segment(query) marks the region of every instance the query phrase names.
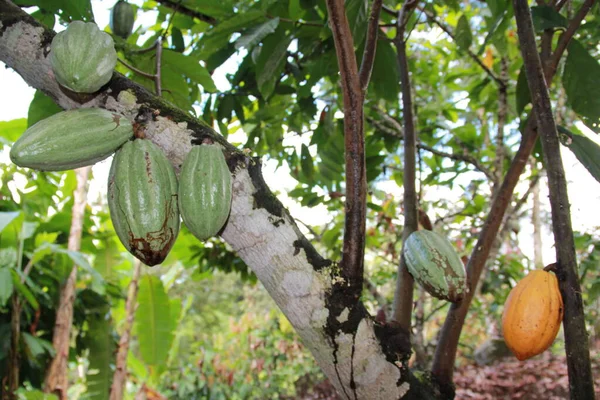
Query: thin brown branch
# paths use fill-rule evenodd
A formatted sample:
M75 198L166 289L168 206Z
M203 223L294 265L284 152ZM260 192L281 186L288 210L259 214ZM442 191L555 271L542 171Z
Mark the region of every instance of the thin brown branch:
M163 49L162 42L162 38L158 38L156 42L156 71L154 77L155 89L157 96L162 97L162 86L161 82L162 78L162 53Z
M153 74L147 73L135 67L134 67L125 61L119 58L117 60L127 68L134 72L135 73L146 78L154 80L155 79L155 75ZM152 47L155 48L155 46Z
M378 24L383 0L374 0L372 6L368 24L365 45L359 73L360 86L363 92L366 92L369 83L376 54L377 42L379 29Z
M555 74L560 60L562 56L573 36L590 10L596 0L586 0L581 7L573 19L569 23L568 27L560 37L553 55L550 59L548 67L544 69L547 70L553 75Z
M212 25L216 25L218 21L214 18L208 15L198 11L188 8L181 4L182 2L181 0L177 1L171 0L156 0L156 2L170 8L179 13L185 15L195 18L208 23Z
M495 143L496 147L496 151L494 163L494 188L496 188L500 185L503 175L505 154L504 139L504 132L506 117L508 113L507 90L506 82L508 81L508 61L505 55L501 59L501 72L500 79L506 84L498 88L498 118L496 139Z
M272 15L266 13L266 17L270 19L279 18L279 21L289 23L291 23L297 26L310 26L324 28L326 23L314 21L308 21L296 20L280 17L276 17Z
M450 309L441 331L432 368L432 372L438 382L447 387L451 385L457 350L461 331L465 321L474 294L474 290L480 278L491 249L494 239L497 235L517 182L527 163L537 139L537 133L534 113L532 113L526 125L520 146L505 176L501 186L493 200L489 213L467 265L467 274L470 291L460 304L453 304ZM555 70L546 65L544 69L546 82L551 82L554 75ZM541 47L546 50L551 44L551 37L543 34ZM559 60L562 56L566 46L556 49L552 57Z
M493 180L494 176L491 171L480 162L479 159L468 154L450 153L445 152L419 142L416 143L417 148L430 152L438 156L448 158L457 161L462 161L472 165L477 170L485 175L488 179ZM393 127L384 124L369 116L366 117L367 121L377 129L381 131L385 134L403 139L404 137L404 130L398 121L381 110L377 109L383 119L390 123Z
M493 181L494 176L490 170L486 167L475 157L467 154L451 153L444 152L436 149L430 146L424 145L419 143L418 147L422 149L430 152L441 157L445 157L457 161L462 161L469 164L473 165L476 169L486 175L487 178Z
M340 70L344 109L345 160L346 180L345 222L342 256L340 263L342 275L353 293L355 300L359 299L362 288L364 265L365 229L366 219L366 173L364 143L363 108L363 97L358 74L358 69L354 49L354 44L346 14L343 0L327 0L326 2Z
M114 373L110 393L109 400L122 400L123 396L123 392L127 377L127 358L131 337L131 331L135 314L137 302L138 283L142 268L142 263L138 260L134 261L133 275L129 285L125 308L125 319L122 333L119 342L117 353Z
M469 56L474 61L481 67L490 78L494 80L499 87L506 87L506 83L501 79L495 75L493 71L484 64L480 57L479 57L469 49L467 49L466 52ZM455 40L455 36L451 29L443 23L436 18L431 12L424 7L419 7L419 10L423 12L427 17L431 21L437 25L443 31L453 40Z
M403 245L411 234L418 229L418 207L416 187L416 153L417 133L415 128L410 76L409 72L405 38L404 38L406 23L409 13L417 6L417 1L411 0L404 3L397 16L397 32L394 40L397 50L397 56L400 69L400 76L402 92L403 117L404 125L404 161L403 200L404 212ZM398 274L394 300L393 320L397 321L406 332L411 332L411 322L413 303L414 280L407 268L405 259L402 254L398 267Z
M531 13L526 0L513 0L513 6L517 23L517 30L529 88L540 134L544 158L547 172L557 264L556 272L564 305L564 315L563 324L571 399L591 399L595 397L588 342L581 290L578 278L577 264L571 219L567 184L560 151L560 145L549 94L541 62L537 51Z

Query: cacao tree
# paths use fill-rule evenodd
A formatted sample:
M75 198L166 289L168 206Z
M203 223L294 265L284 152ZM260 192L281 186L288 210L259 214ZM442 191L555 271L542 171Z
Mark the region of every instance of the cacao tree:
M528 2L496 0L485 3L373 0L207 1L203 0L116 2L123 15L112 16L110 28L99 23L90 1L0 1L0 60L37 91L30 108L29 126L64 109L103 108L128 122L163 154L191 192L203 183L185 173L185 157L210 142L221 147L227 163L218 172L231 178L231 211L216 208L206 219L227 219L217 238L202 245L185 231L174 245L194 254L183 262L189 271L205 263L197 255L258 279L286 317L342 399L454 398L453 375L461 334L473 301L495 293L490 282L500 280L503 296L526 273L522 258L512 265L503 245L509 242L529 197L547 172L556 254L555 272L565 308L563 321L571 395L576 400L594 398L583 298L592 303L597 297L597 283L584 279L593 252L581 254L578 269L559 139L598 181L600 147L580 130L599 133L600 105L594 90L598 85L599 6L591 0L542 2L529 8ZM51 295L39 302L34 281L28 282L25 264L35 266L36 280L44 263L81 267L87 287L74 298L73 319L100 374L94 377L97 398L121 398L123 371L111 393L108 369L113 344L107 304L125 295L112 287L101 254L111 246L118 246L109 222L97 225L88 215L90 230L84 249L94 255L93 267L74 248L62 249L60 238L47 236L53 230L26 228L27 219L7 221L20 229L2 238L1 247L20 249L12 270L15 302L26 300L30 310L49 310L68 274L57 272ZM112 33L118 61L111 78L77 96L78 89L53 71L52 39L71 21L95 21L101 30ZM418 293L401 247L417 229L434 230L448 237L466 263L466 291L450 305ZM150 274L139 279L138 315L150 328L147 336L138 328L140 352L152 375L137 392L150 396L150 385L168 359L184 309L167 297L162 279ZM305 207L327 211L327 223L306 228L281 202L288 197ZM262 164L272 162L295 183L286 194L274 194L266 183ZM85 145L83 133L52 133L67 153ZM28 215L25 200L18 203L4 184L2 210ZM0 127L9 147L27 127L23 122ZM425 309L440 320L435 340L424 337ZM25 170L41 191L59 175ZM48 353L37 368L46 375L45 363L69 354L53 354L49 341L38 338ZM62 398L68 397L68 383L53 384L46 380L45 390ZM138 275L134 275L126 320L132 319ZM179 206L198 214L197 202L185 200L180 189ZM120 225L113 218L114 230L123 241L132 223ZM409 367L413 348L426 375ZM74 51L84 54L97 43L82 41ZM70 260L46 258L48 248ZM5 319L21 326L14 309ZM54 326L50 315L41 314L49 330ZM59 200L69 193L65 188L53 195ZM382 314L376 318L373 304L380 303ZM41 205L37 214L47 215L49 205ZM60 370L49 373L67 376L64 363ZM15 383L5 392L14 399ZM459 190L459 202L448 197ZM158 315L158 304L170 312ZM88 149L108 143L87 143Z

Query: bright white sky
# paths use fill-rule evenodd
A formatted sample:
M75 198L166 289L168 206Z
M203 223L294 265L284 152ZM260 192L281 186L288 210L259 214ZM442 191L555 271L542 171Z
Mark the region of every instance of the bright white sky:
M574 230L591 232L600 228L600 213L596 210L600 200L600 185L567 149L563 149L564 164L569 182L569 191ZM0 121L4 121L27 117L28 106L35 92L14 71L4 68L4 64L0 62ZM299 206L288 198L286 193L294 187L296 183L289 175L289 170L285 165L275 172L275 163L268 163L265 167L265 178L273 191L279 194L281 200L295 217L310 225L321 225L327 221L325 207L309 209ZM106 193L106 184L110 163L110 158L96 165L93 170L94 176L89 195L90 201L95 201L101 193ZM96 21L101 28L108 24L110 9L114 2L92 0ZM519 237L522 249L528 257L533 258L531 243L533 234L532 225L524 222ZM544 264L554 262L555 257L550 230L544 234ZM226 70L216 71L213 77L220 90L226 90L228 86L225 76ZM156 16L146 12L145 18L138 18L135 27L153 25ZM399 196L401 192L394 183L382 183L381 188ZM546 188L542 188L542 200L545 205L545 209L549 210ZM236 65L228 65L225 69L233 69ZM449 193L439 193L440 197L445 197ZM8 157L4 154L2 160L7 161ZM599 142L597 136L592 138ZM135 4L140 1L130 1ZM428 194L434 196L431 190Z

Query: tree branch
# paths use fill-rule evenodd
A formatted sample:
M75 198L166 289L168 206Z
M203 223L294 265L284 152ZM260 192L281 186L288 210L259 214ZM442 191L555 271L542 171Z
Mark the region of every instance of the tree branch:
M73 310L75 299L75 292L77 272L77 265L73 265L70 273L65 283L61 286L59 303L53 333L53 346L56 353L48 368L44 384L44 392L56 394L60 400L67 400L68 382L67 364L69 355L70 337L73 315ZM82 232L86 201L88 176L91 170L91 166L76 169L77 181L77 186L73 193L74 201L72 209L72 219L67 248L71 251L80 251Z
M564 304L564 315L563 324L571 399L593 399L595 395L590 359L588 338L586 330L581 289L578 278L577 264L570 212L567 184L560 152L560 144L552 111L551 103L541 62L537 51L532 19L529 7L525 0L513 0L513 6L529 90L532 95L532 102L540 132L544 158L547 171L557 263L556 271Z
M214 18L210 16L195 10L188 8L181 4L182 2L181 0L177 1L171 0L156 0L156 2L170 8L179 13L185 15L198 19L212 25L216 25L218 21Z
M493 79L500 88L506 88L506 83L495 75L492 70L488 68L478 56L469 49L466 50L466 51L470 58L474 60L485 72L491 79ZM434 23L441 29L451 38L455 41L455 36L451 29L444 24L440 21L428 10L424 7L419 7L419 10L423 12L428 18L428 19Z
M581 7L573 19L569 23L568 27L560 37L553 55L550 59L548 67L543 67L553 76L556 72L559 62L571 39L594 4L595 0L586 0Z
M133 273L132 278L129 284L125 308L125 320L117 351L115 366L115 371L113 375L113 379L110 391L110 400L122 400L123 396L123 392L127 378L127 359L131 336L130 336L135 314L137 303L138 283L142 268L142 262L136 259L133 264Z
M468 282L470 290L460 304L453 304L450 309L441 331L431 371L441 385L451 385L457 349L461 331L465 321L474 292L490 252L494 239L497 234L519 178L527 163L536 141L537 137L535 112L532 112L525 127L520 146L505 176L501 186L493 200L489 213L467 265ZM546 82L551 82L555 71L546 66L544 70ZM566 46L556 49L551 58L560 60ZM542 49L548 48L551 43L551 36L542 36Z
M430 152L438 156L448 158L457 161L461 161L472 165L475 169L484 174L488 179L492 180L494 176L490 170L475 157L468 154L450 153L445 152L419 142L417 142L416 147L423 150ZM399 122L381 110L378 110L381 116L394 127L387 126L371 117L367 116L367 121L375 127L385 133L385 134L403 139L404 137L403 129Z
M411 234L418 229L418 205L416 187L416 150L417 134L415 129L410 77L406 50L405 33L406 22L409 14L416 6L416 0L404 1L402 8L397 15L397 29L394 41L397 49L397 57L400 70L400 76L402 92L403 117L404 125L404 161L403 198L404 212L403 245ZM405 259L402 254L399 261L394 302L393 318L405 331L410 332L413 303L414 281L407 268Z
M370 79L375 58L379 28L378 24L383 0L374 0L369 18L369 22L367 30L367 34L359 74L360 85L364 95L367 89Z
M366 176L364 142L363 111L363 98L358 73L353 40L346 14L343 0L327 0L326 2L340 69L344 108L344 121L346 182L345 225L342 256L340 263L343 276L353 292L353 296L358 299L361 293L364 267L364 259L366 208Z

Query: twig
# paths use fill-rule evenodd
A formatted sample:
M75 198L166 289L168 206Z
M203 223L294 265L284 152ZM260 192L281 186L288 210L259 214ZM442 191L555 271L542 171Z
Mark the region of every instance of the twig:
M488 68L478 56L469 49L466 49L467 54L485 71L488 76L494 80L499 87L506 87L506 83L504 82L493 73L493 71ZM424 7L418 7L428 18L428 19L434 23L455 41L455 36L453 32L444 24L436 18L433 14Z
M564 316L563 323L571 399L594 399L594 387L590 360L588 339L586 330L581 289L578 278L576 254L571 221L567 184L560 152L560 145L549 94L541 62L537 51L531 14L526 0L513 0L513 4L522 56L524 61L526 75L539 130L547 172L557 262L556 271L564 305Z
M155 75L153 74L147 73L129 64L125 61L119 58L117 60L127 68L139 75L153 80L155 79Z
M214 18L198 11L193 10L182 5L181 1L165 0L156 0L157 3L164 5L180 13L200 20L208 23L212 25L216 25L218 21Z
M162 38L158 38L156 42L156 72L154 76L155 88L157 96L162 97L161 77L162 73L161 69L162 59L162 53L163 49L162 44Z
M308 26L321 27L321 28L325 27L325 22L309 21L296 20L280 17L276 17L282 22L291 23L297 26ZM274 16L269 14L265 14L267 18L272 19L277 18Z
M449 158L456 161L461 161L470 164L485 175L492 181L494 177L491 171L480 162L476 157L465 154L449 153L439 150L427 145L417 142L417 148L428 151L441 157ZM398 121L381 111L381 116L389 122L394 125L394 128L387 126L371 117L366 116L368 122L386 134L402 139L404 136L402 127Z
M370 13L366 39L359 74L360 85L363 92L366 92L370 79L375 58L379 28L378 24L383 0L374 0Z
M506 83L508 79L508 61L506 55L501 58L501 73L500 78L505 84L498 89L498 118L496 140L495 166L494 177L492 181L495 189L499 186L501 182L504 170L505 149L504 148L504 130L508 108L507 97L507 90Z
M549 62L549 66L545 68L553 75L555 74L559 61L573 36L579 27L581 23L590 10L593 5L595 0L586 0L575 16L570 22L567 28L559 39L555 50Z
M345 162L346 178L345 224L342 255L340 263L342 277L346 280L355 300L359 299L362 287L364 264L365 227L366 209L366 173L364 143L363 108L363 100L354 48L353 40L346 14L343 0L327 0L326 2L340 70L344 109Z

